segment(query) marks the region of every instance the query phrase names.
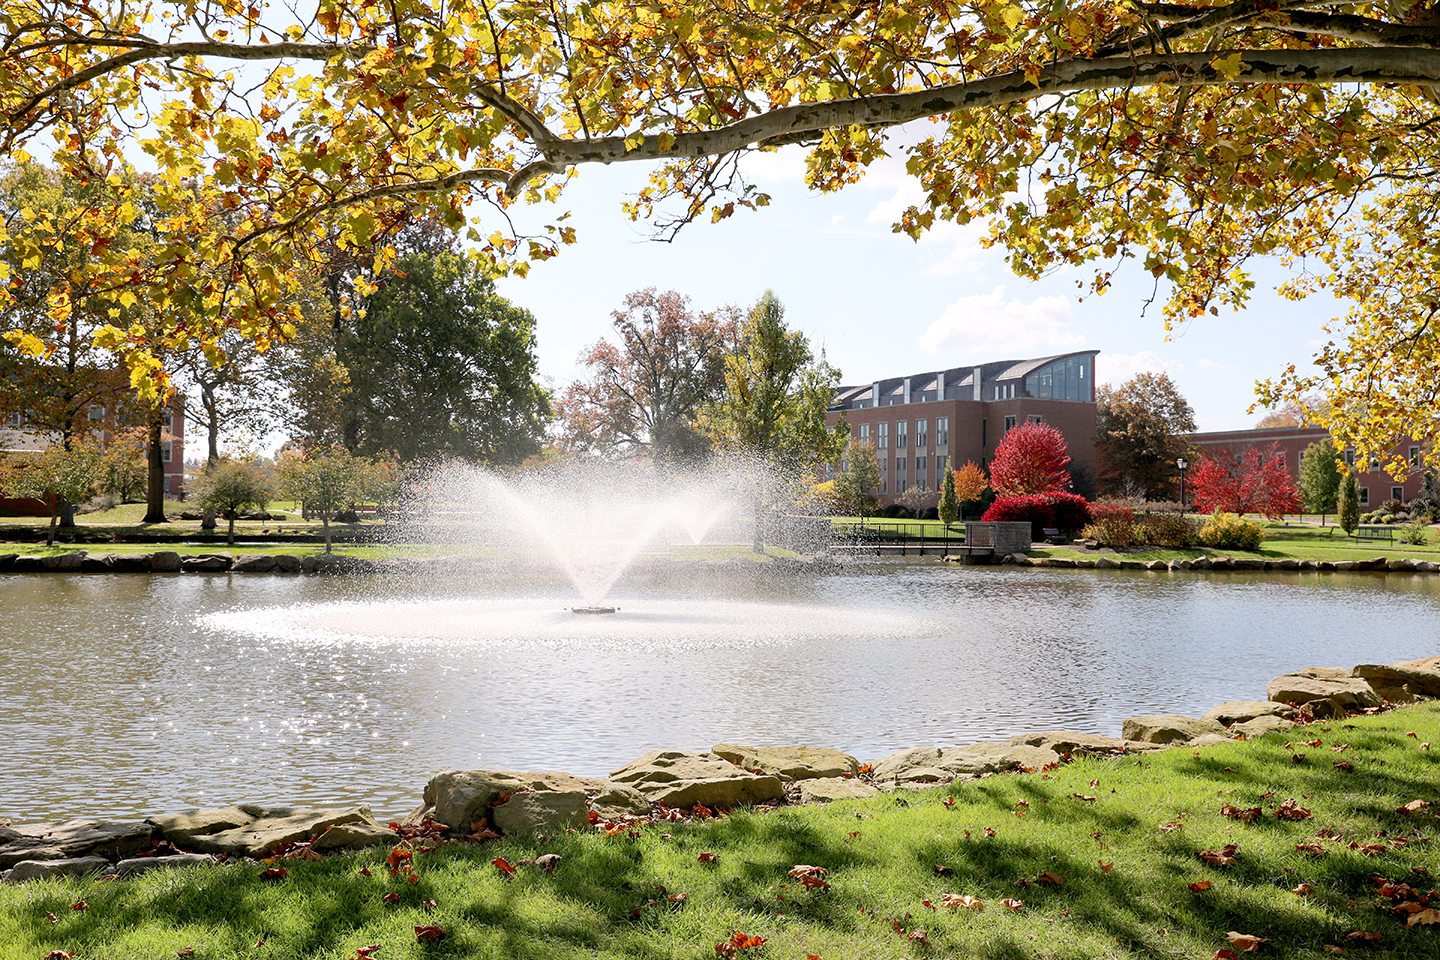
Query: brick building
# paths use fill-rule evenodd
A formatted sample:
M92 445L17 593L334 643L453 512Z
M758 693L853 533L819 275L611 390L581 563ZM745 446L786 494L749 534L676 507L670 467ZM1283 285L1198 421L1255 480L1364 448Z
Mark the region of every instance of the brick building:
M1191 436L1191 443L1201 453L1216 453L1227 450L1234 456L1243 456L1249 449L1257 447L1266 452L1274 443L1284 456L1288 473L1298 481L1301 455L1312 443L1330 440L1329 432L1321 427L1279 427L1273 428L1201 433ZM1362 508L1374 509L1387 500L1409 501L1420 495L1424 471L1417 470L1399 482L1378 466L1368 470L1362 465L1357 477ZM1418 441L1408 440L1398 444L1393 453L1418 464L1421 449ZM1354 464L1353 451L1343 453L1347 463Z
M874 445L881 468L881 484L876 493L883 506L912 485L938 492L945 472L971 460L986 467L1005 431L1028 420L1043 422L1060 431L1066 439L1073 465L1093 477L1096 463L1095 444L1096 421L1094 358L1099 352L1091 350L1028 360L990 362L841 387L829 409L828 422L833 424L842 417L850 424L852 438Z

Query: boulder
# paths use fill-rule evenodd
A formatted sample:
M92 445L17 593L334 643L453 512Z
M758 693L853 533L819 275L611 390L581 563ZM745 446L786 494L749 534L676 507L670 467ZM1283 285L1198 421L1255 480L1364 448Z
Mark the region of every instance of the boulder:
M1192 748L1204 748L1229 743L1231 738L1221 734L1206 733L1188 742L1186 745Z
M855 779L832 777L799 780L796 785L799 800L804 803L826 802L845 799L861 799L877 795L879 791L875 787Z
M833 749L803 746L789 747L766 747L758 748L721 743L714 746L712 752L730 762L752 772L775 776L786 782L806 779L839 777L856 774L858 763L854 757Z
M634 787L649 800L680 808L688 808L700 804L710 807L730 807L776 800L783 796L783 787L779 777L749 773L713 753L654 750L613 772L608 779Z
M309 555L301 559L301 572L308 574L333 575L339 574L374 573L374 564L367 559L333 554Z
M872 763L871 776L879 786L918 786L953 782L959 778L1022 768L1036 769L1060 761L1060 756L1050 748L1020 744L981 743L941 750L934 747L918 747L896 753Z
M281 573L294 574L302 573L302 562L300 557L289 554L282 554L275 556L276 569Z
M104 856L110 859L120 859L123 855L150 847L154 830L148 823L105 821L79 819L58 823L43 823L16 825L0 837L0 869L27 859L55 860L91 855ZM27 850L33 852L31 856L19 855Z
M5 571L11 569L19 557L18 553L9 553L7 554L0 554L0 571Z
M1009 746L1030 746L1048 749L1062 757L1069 755L1109 755L1119 752L1156 749L1156 744L1090 734L1059 730L1016 736L1005 742Z
M1226 731L1223 725L1213 720L1204 720L1177 715L1145 715L1126 719L1122 725L1123 736L1128 740L1139 740L1151 743L1166 744L1193 740L1206 734L1224 735Z
M547 834L563 833L566 829L581 829L589 824L587 798L583 791L528 791L514 794L507 800L492 807L492 818L496 828L505 836L514 836L540 833Z
M1353 571L1357 569L1358 565L1356 561L1337 561L1333 564L1335 571Z
M1317 700L1329 699L1342 709L1356 709L1381 705L1381 698L1366 680L1351 675L1351 671L1329 668L1310 668L1276 678L1267 685L1266 692L1268 700L1298 704L1302 704Z
M231 568L232 572L243 573L268 573L276 569L277 564L274 556L262 554L243 555L236 559Z
M184 558L181 565L182 569L187 572L223 572L229 570L234 561L233 555L227 552L215 554L193 556Z
M1351 673L1356 677L1362 679L1384 697L1386 690L1402 690L1412 695L1428 697L1440 697L1440 657L1431 657L1418 660L1399 662L1385 666L1365 664L1356 666ZM1386 699L1396 699L1386 695Z
M48 572L77 572L81 570L84 559L87 555L87 551L75 551L66 553L40 557L41 568Z
M1277 715L1270 715L1266 714L1254 717L1243 721L1237 722L1230 726L1228 731L1231 737L1242 735L1249 739L1275 731L1292 728L1298 726L1295 722Z
M203 513L193 510L181 510L179 519L183 521L195 521L203 519Z
M158 869L171 868L186 868L216 863L214 858L205 854L188 853L168 856L133 858L123 860L116 864L113 871L116 877L122 879L133 877Z
M150 570L154 572L179 572L181 568L181 559L178 553L171 551L158 551L150 555Z
M43 558L38 556L18 556L9 566L10 572L23 573L33 573L44 572Z
M282 845L310 840L336 824L363 823L377 825L368 808L358 807L343 811L314 808L282 808L271 810L262 808L250 824L215 833L192 837L189 845L199 852L261 858L269 855Z
M8 876L10 882L19 882L56 877L81 877L107 872L111 869L110 861L100 856L86 856L82 857L47 860L25 860L15 863Z
M98 573L111 572L113 568L113 555L106 554L87 555L82 559L80 567L81 572L90 573Z
M322 852L333 850L352 850L367 847L392 845L398 841L397 834L389 828L375 824L358 822L332 825L311 843L311 849Z
M1110 556L1106 555L1095 558L1095 564L1096 568L1109 569L1121 569L1121 562Z
M150 572L152 568L152 556L148 554L131 553L127 554L109 554L111 572Z
M1191 568L1197 570L1206 570L1211 568L1211 559L1206 556L1201 556L1191 560Z
M1201 716L1203 720L1212 720L1228 726L1234 723L1247 721L1263 716L1290 718L1294 716L1297 710L1291 705L1274 701L1229 701L1212 708Z
M245 826L251 823L256 818L243 810L233 806L229 807L153 816L146 821L154 826L162 838L177 846L184 847L195 837L209 835Z
M606 785L605 789L590 798L588 804L590 810L603 820L612 821L628 816L648 816L651 812L651 803L635 788L610 781L603 781Z
M423 801L429 815L449 827L452 833L462 835L471 833L471 822L487 820L491 809L502 794L513 794L529 788L529 784L514 774L502 771L481 770L477 771L446 771L432 777L424 788Z

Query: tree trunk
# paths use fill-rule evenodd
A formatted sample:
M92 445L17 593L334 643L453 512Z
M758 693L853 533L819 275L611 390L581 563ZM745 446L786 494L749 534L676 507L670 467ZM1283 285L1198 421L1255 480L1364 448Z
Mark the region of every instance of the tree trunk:
M228 522L227 539L227 545L234 545L234 533L235 515L233 512L227 515ZM210 514L213 518L213 511L209 511ZM213 529L213 521L212 526Z
M147 454L148 470L147 501L147 511L141 523L147 524L167 522L164 511L165 481L164 463L162 457L162 440L163 424L158 411L153 413L149 428L150 435Z
M212 468L219 462L218 445L218 433L219 421L216 412L212 388L203 385L201 398L207 417L208 447L207 466ZM202 521L202 530L215 530L217 526L216 513L213 509L205 509ZM233 520L231 520L231 541L233 544Z
M59 509L59 526L63 528L72 528L76 526L74 518L75 514L74 504L63 498L59 498L58 511Z
M332 544L330 527L329 522L329 515L328 511L322 511L322 526L324 534L325 551L326 555L332 552Z
M47 542L47 546L53 546L55 542L57 519L59 511L59 499L57 496L56 501L51 510L49 530Z

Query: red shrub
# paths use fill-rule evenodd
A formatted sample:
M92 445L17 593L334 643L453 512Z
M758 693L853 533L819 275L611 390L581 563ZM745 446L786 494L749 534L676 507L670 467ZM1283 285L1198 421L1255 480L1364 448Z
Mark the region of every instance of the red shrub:
M1084 498L1074 494L1057 492L998 498L981 518L987 522L1010 522L1029 521L1032 526L1032 536L1040 534L1045 528L1055 528L1066 533L1076 533L1091 521L1090 505Z

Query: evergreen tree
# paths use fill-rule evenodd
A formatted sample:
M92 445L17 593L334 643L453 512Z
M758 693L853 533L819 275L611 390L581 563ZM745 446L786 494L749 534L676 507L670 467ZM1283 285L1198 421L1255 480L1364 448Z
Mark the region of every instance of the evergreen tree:
M1338 500L1338 523L1347 534L1353 534L1358 527L1359 519L1359 490L1356 475L1352 468L1345 476L1340 485Z
M943 482L941 495L938 506L938 513L941 520L948 525L956 521L959 515L959 501L956 494L954 471L946 469Z

